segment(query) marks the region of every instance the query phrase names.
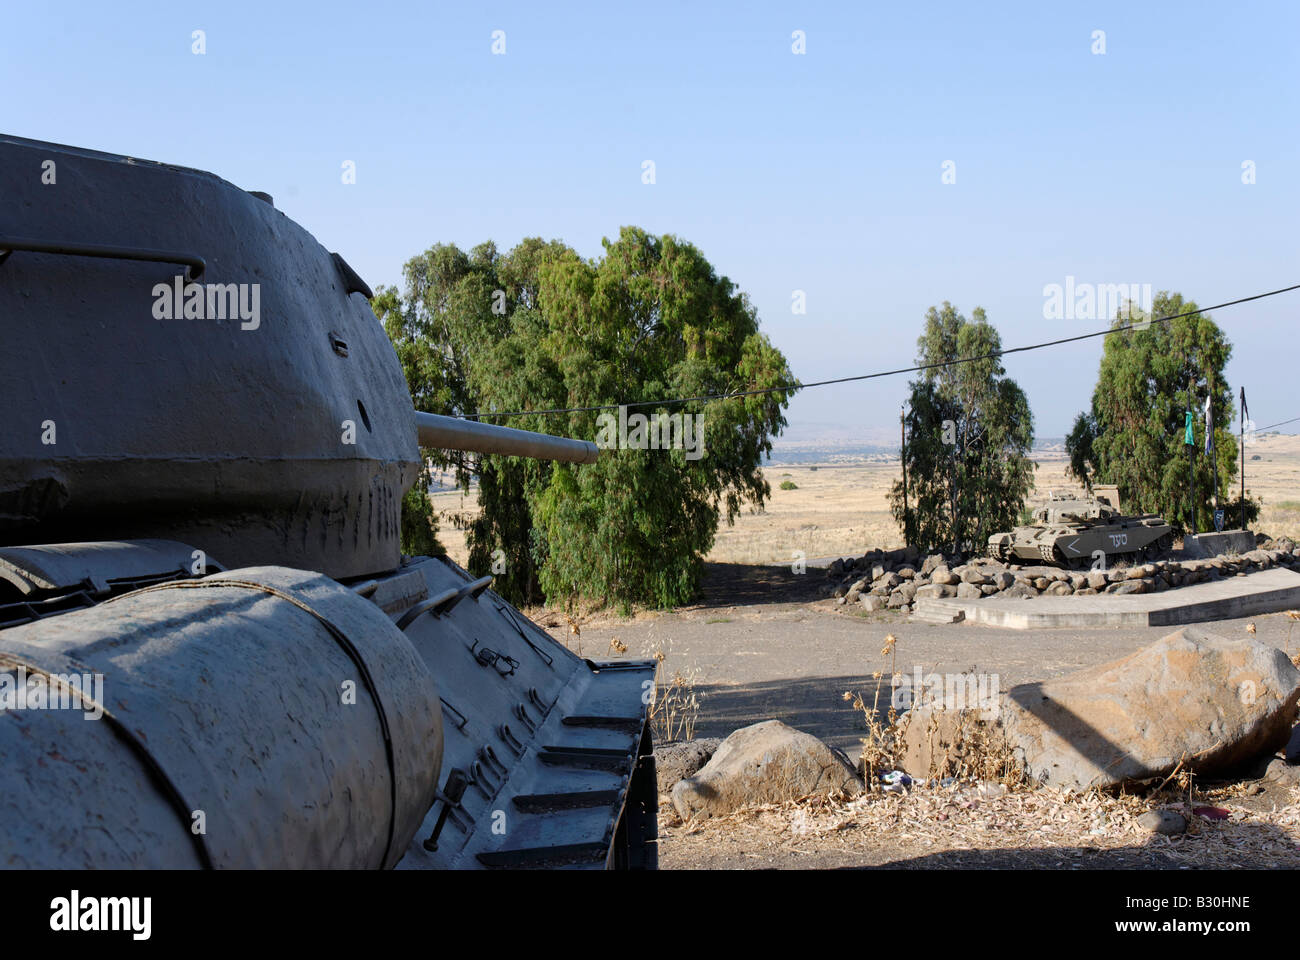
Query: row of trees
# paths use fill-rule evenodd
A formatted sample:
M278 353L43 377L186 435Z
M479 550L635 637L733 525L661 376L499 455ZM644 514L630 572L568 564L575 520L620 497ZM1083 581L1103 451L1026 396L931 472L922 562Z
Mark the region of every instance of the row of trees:
M681 449L608 450L594 465L572 466L497 456L472 457L439 450L421 451L428 461L454 472L463 488L476 476L481 510L468 531L471 571L496 573L496 588L516 603L540 602L675 605L692 600L720 518L732 522L746 501L760 507L771 493L759 467L783 425L789 389L797 385L784 358L759 331L756 313L746 298L689 243L627 227L591 261L561 242L529 238L504 255L490 241L467 251L438 244L405 264L403 289L381 287L371 303L398 352L417 409L468 415L529 430L595 438L600 409L561 414L526 413L775 388L773 393L679 405L670 412L700 416L706 455L691 458ZM1214 321L1203 313L1145 326L1126 309L1107 338L1090 409L1077 417L1066 443L1072 474L1089 488L1095 482L1118 484L1126 510L1159 513L1177 525L1194 514L1198 530L1212 525L1211 495L1230 491L1238 464L1230 431L1233 392L1222 374L1232 349ZM898 481L890 492L891 509L908 543L965 553L981 551L990 534L1017 525L1034 482L1033 420L1026 396L1000 363L1000 336L979 307L968 318L947 302L927 311L905 420L907 489ZM403 548L411 553L441 553L424 474L402 504ZM1216 428L1215 458L1188 457L1182 448L1185 410L1197 411L1195 440L1204 443L1203 399L1209 391ZM1156 317L1195 313L1195 303L1162 291L1151 306ZM493 411L526 411L505 421ZM1234 521L1242 506L1224 499ZM1248 520L1259 507L1247 502Z
M600 410L494 418L490 412L581 408L775 388L775 392L721 401L680 403L667 413L698 415L706 454L689 459L683 449L623 449L607 451L592 465L555 464L500 456L466 458L436 450L421 451L434 464L455 470L462 485L477 475L481 510L468 532L471 571L498 574L493 587L513 601L669 606L685 603L697 594L703 556L711 549L720 517L732 522L746 501L760 505L771 493L759 467L784 423L789 388L796 383L782 354L759 332L756 310L690 243L625 227L597 259L584 259L562 242L528 238L504 255L490 241L467 251L439 244L405 264L403 289L381 288L371 303L398 351L417 409L438 413L483 414L482 419L526 429L595 440ZM403 504L404 549L416 553L438 549L425 478Z
M1232 481L1237 475L1237 446L1228 427L1233 418L1233 393L1223 373L1232 349L1213 319L1177 293L1159 293L1149 314L1126 305L1112 324L1116 331L1105 337L1103 356L1089 411L1079 414L1066 441L1070 473L1090 490L1093 483L1117 484L1125 511L1158 513L1178 528L1211 529L1215 504L1227 511L1228 522L1241 522L1242 500L1231 498ZM1025 396L994 355L1001 349L999 336L978 307L968 320L947 302L928 311L923 335L918 340L917 365L923 368L911 383L904 460L907 482L897 481L890 492L891 511L910 543L962 553L980 552L989 535L1022 522L1024 500L1033 486L1033 422ZM1211 397L1214 458L1205 457L1204 404ZM1184 450L1186 412L1193 411L1193 455ZM1247 523L1258 516L1259 504L1248 498L1244 508Z

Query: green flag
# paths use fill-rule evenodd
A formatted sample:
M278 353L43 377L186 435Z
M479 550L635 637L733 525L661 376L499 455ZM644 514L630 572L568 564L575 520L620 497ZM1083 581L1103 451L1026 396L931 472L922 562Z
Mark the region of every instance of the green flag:
M1185 444L1189 445L1194 445L1193 426L1193 415L1191 411L1187 411L1185 415Z

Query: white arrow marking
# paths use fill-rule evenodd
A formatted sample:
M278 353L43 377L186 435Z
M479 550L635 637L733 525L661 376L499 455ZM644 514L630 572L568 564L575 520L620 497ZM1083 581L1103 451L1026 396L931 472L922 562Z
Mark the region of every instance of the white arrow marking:
M1069 542L1066 546L1070 551L1077 555L1082 552L1073 545L1077 542L1077 538Z

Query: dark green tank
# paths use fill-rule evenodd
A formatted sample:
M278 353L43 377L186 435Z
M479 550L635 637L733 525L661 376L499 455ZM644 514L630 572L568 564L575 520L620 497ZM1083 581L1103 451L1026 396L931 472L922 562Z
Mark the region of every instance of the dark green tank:
M1154 513L1127 517L1120 512L1117 487L1096 486L1091 497L1081 498L1066 494L1050 494L1046 503L1034 510L1033 523L990 536L988 543L990 555L1004 561L1047 564L1081 569L1094 566L1099 559L1108 564L1120 559L1138 562L1156 557L1172 548L1172 528Z

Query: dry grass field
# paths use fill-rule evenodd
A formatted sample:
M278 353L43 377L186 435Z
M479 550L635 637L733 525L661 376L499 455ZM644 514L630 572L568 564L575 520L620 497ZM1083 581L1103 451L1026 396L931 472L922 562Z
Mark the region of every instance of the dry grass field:
M722 521L708 561L751 564L790 563L797 550L807 558L859 554L874 547L888 548L902 545L901 534L888 509L887 491L899 477L899 462L861 462L856 464L798 465L770 464L766 471L773 495L760 513L748 507L730 527ZM1263 513L1256 529L1276 537L1286 535L1300 540L1300 435L1268 435L1248 447L1247 488L1251 495L1263 498ZM472 515L477 509L475 492L446 491L433 494L434 505L441 515L439 536L452 558L463 564L467 556L463 533L448 519L457 514ZM1044 497L1049 490L1077 490L1079 485L1066 478L1064 455L1053 453L1038 456L1035 497ZM796 490L780 490L782 481L794 482Z

